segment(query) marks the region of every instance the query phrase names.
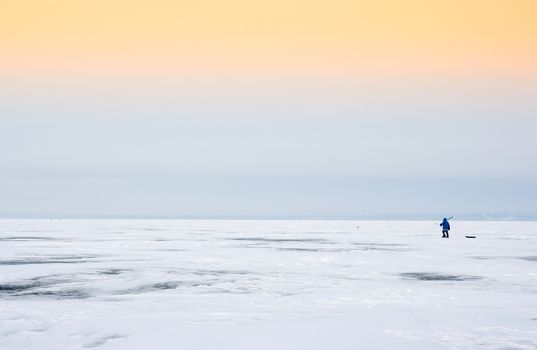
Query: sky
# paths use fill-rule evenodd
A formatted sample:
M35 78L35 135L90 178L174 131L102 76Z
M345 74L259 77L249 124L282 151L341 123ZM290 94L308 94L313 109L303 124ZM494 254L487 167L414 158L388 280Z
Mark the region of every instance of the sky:
M510 214L537 215L537 137L537 1L486 1L348 0L199 1L143 0L0 0L0 217L176 217L285 218L433 217L441 215L514 217Z

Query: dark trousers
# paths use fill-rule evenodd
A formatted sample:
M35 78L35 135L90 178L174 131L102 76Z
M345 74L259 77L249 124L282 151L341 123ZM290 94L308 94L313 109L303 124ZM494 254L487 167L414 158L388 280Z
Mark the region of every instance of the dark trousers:
M441 237L449 238L449 230L443 230L442 232L443 236Z

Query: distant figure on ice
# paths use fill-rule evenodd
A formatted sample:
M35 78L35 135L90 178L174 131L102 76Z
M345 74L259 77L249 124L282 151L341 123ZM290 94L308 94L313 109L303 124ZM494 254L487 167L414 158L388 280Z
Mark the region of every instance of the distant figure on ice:
M449 234L450 226L449 222L447 218L444 218L442 222L441 224L440 222L440 226L442 226L442 237L445 238L449 238Z

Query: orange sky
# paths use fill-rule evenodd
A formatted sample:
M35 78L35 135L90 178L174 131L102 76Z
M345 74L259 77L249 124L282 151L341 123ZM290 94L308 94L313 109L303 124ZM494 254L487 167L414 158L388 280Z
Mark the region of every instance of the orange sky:
M0 73L32 72L36 73L111 72L210 72L239 73L266 72L341 73L410 72L468 72L522 74L537 72L537 0L455 0L449 1L403 0L279 0L263 1L241 0L150 0L0 0Z

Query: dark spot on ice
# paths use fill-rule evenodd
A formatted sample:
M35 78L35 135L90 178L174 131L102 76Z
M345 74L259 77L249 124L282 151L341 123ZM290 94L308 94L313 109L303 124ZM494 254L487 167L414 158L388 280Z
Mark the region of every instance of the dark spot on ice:
M288 248L285 247L281 248L276 248L277 250L288 251L296 251L313 252L318 252L321 250L314 248Z
M5 337L13 335L17 333L18 333L18 331L14 329L10 329L12 330L4 330L0 331L0 337Z
M9 283L0 284L0 297L4 296L12 298L41 297L49 297L57 299L84 299L90 296L88 291L81 289L75 289L71 288L63 289L58 285L74 282L69 278L58 278L57 275L49 275L47 276L40 276L25 280L17 281Z
M406 278L410 278L422 281L466 281L477 280L482 279L482 277L469 275L457 275L445 274L430 272L412 272L408 273L403 273L399 276Z
M526 257L521 257L519 258L527 261L533 261L537 262L537 256L524 256Z
M84 347L88 348L92 348L101 346L108 342L108 341L121 339L125 338L125 336L117 334L113 334L113 335L104 336L84 345Z
M69 260L86 259L90 259L98 257L97 255L85 254L87 255L70 255L52 256L47 256L50 258L61 260Z
M124 269L119 269L111 268L113 269L102 270L97 272L97 274L102 275L118 275L124 272L129 271Z
M161 290L176 289L180 284L180 282L165 282L161 283L157 283L152 285L152 288Z
M258 288L237 287L235 288L216 288L209 290L207 290L200 293L207 294L215 294L219 295L224 294L236 294L234 295L241 294L241 295L248 294L254 294L260 291L259 290Z
M120 294L138 294L157 291L170 290L176 289L179 287L191 287L206 286L210 286L213 284L209 282L203 282L181 281L170 281L166 282L162 282L148 285L144 285L137 288L133 288L119 293Z
M0 294L15 295L19 295L26 292L34 289L48 287L60 283L65 282L65 280L56 280L52 279L48 276L41 276L25 280L8 283L0 284Z
M13 236L9 237L0 237L0 241L43 241L54 240L57 238L49 237L29 236Z
M161 242L201 242L208 241L208 239L198 238L176 238L172 239L168 238L156 238L148 241Z
M208 270L203 270L199 269L201 270L195 270L191 273L199 276L203 276L210 275L208 276L225 275L235 275L237 274L241 275L254 274L250 271L244 270L214 270L206 269Z
M43 264L54 263L54 261L48 260L28 259L24 259L22 260L4 260L0 261L0 265L22 265L39 264Z
M27 297L31 296L40 297L48 297L56 299L85 299L90 297L88 291L80 289L67 289L63 290L35 290L28 292L17 294L17 296Z
M62 264L83 263L89 262L97 256L91 255L81 255L77 256L73 255L68 256L48 256L36 258L23 258L11 260L0 260L0 265L23 265L46 264Z
M37 282L23 282L21 283L16 283L0 284L0 293L16 293L34 288L39 287L41 284Z
M33 332L40 333L45 332L49 329L45 327L43 327L39 328L29 329L28 332Z

